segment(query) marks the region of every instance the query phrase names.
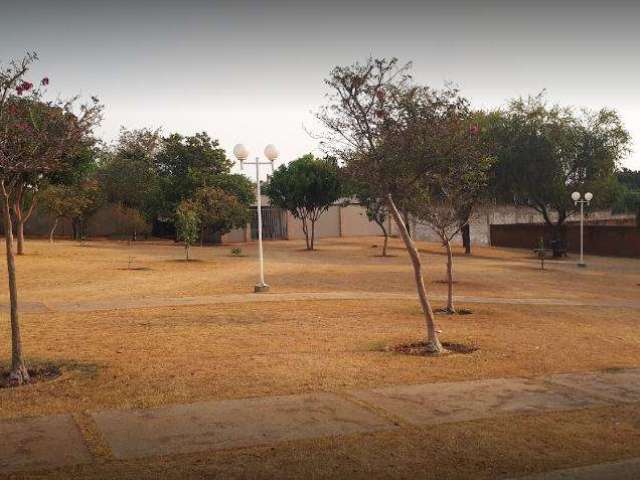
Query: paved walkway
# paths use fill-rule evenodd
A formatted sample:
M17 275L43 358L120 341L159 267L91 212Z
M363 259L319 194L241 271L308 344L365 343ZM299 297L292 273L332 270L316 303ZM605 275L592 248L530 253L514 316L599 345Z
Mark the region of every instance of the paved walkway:
M115 299L100 301L66 302L52 301L44 303L32 302L21 302L21 310L27 313L60 312L80 312L118 310L157 307L207 305L263 302L279 302L337 300L400 300L417 301L416 294L410 293L345 291L347 292L301 292L256 294L252 293L242 294L226 294L192 297L145 298L129 299ZM541 298L512 298L469 296L455 296L454 301L458 303L514 304L531 305L608 307L640 309L640 301L624 300L584 300ZM443 301L447 298L439 295L432 295L430 300ZM0 304L0 308L8 308L7 304Z
M560 374L530 379L518 378L386 387L333 393L322 393L202 402L140 410L109 410L90 413L115 459L127 459L265 445L294 440L393 430L412 425L420 427L508 415L517 415L579 409L596 406L640 402L640 368L611 370L577 374ZM25 470L43 470L69 465L94 462L71 414L0 422L0 473Z
M520 477L516 480L638 480L640 477L640 459L632 459L624 461L608 463L584 467L562 470L536 475L524 477Z

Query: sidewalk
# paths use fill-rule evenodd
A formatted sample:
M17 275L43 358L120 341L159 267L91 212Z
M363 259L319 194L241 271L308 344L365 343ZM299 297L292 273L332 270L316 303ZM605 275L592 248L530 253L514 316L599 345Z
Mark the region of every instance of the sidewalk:
M120 411L116 410L89 412L114 457L118 460L266 445L287 441L392 430L410 426L421 427L509 415L521 415L587 408L597 406L640 402L640 368L553 375L534 379L517 378L385 387L373 389L203 402L141 410ZM80 431L70 414L36 418L0 421L0 473L29 470L46 470L62 466L95 462Z
M369 292L345 291L347 292L300 292L256 294L252 293L240 294L226 294L192 297L123 299L99 301L75 302L59 302L53 301L44 303L34 302L21 302L20 309L26 313L63 312L83 312L178 306L192 306L260 302L285 302L308 301L345 300L397 300L418 301L415 293ZM620 300L616 301L555 299L485 297L475 296L456 296L453 300L457 303L537 305L559 306L627 308L640 309L640 301ZM437 301L445 301L447 297L440 295L432 295L429 299ZM7 304L0 304L0 308L8 309Z

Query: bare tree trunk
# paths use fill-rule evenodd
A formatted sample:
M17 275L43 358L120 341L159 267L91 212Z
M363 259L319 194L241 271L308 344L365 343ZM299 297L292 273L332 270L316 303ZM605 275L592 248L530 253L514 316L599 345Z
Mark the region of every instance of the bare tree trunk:
M471 255L471 246L470 229L470 225L468 221L461 227L461 233L464 249L465 247L465 255Z
M311 240L310 244L311 246L310 250L314 250L315 236L315 221L313 218L311 221Z
M446 312L450 314L455 314L456 312L453 303L453 257L451 245L449 239L445 238L444 242L447 252L447 276L448 290Z
M308 228L307 221L306 217L302 217L302 228L305 235L306 248L307 250L311 250L311 246L310 245Z
M382 231L384 236L384 241L382 251L382 256L385 257L387 256L388 236L388 232L384 226L384 221L380 222L376 220L376 222Z
M59 222L59 217L56 217L50 230L49 235L49 239L50 243L53 243L54 241L54 234Z
M30 379L23 357L19 320L15 260L13 248L13 236L10 207L8 195L2 184L3 190L3 209L7 263L8 279L10 299L10 313L12 348L12 363L9 378L10 383L14 385L20 385L29 381Z
M387 202L391 213L397 225L411 259L413 266L417 291L425 318L427 331L427 343L426 348L430 353L443 353L443 348L440 342L436 331L433 311L426 292L419 253L413 241L410 236L391 195L388 195Z
M403 213L404 223L407 234L410 237L412 237L411 233L411 229L409 215L407 211L405 210Z
M190 248L188 243L185 243L185 247L186 259L188 262L190 259L189 254L190 252Z

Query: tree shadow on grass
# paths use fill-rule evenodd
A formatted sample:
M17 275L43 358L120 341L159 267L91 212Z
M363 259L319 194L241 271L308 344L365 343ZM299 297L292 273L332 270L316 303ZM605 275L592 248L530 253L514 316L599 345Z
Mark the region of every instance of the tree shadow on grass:
M38 383L49 382L62 378L68 373L77 377L83 377L91 379L96 377L99 373L100 365L93 363L78 362L73 360L58 360L36 359L29 359L28 364L28 371L31 378L30 382L19 387L24 387ZM5 362L0 362L0 389L7 388L16 388L9 380L10 364Z

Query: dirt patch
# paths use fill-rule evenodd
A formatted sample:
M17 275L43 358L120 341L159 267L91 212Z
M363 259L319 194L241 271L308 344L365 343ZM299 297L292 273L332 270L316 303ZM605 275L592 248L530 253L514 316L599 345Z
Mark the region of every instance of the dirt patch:
M20 386L24 386L36 383L51 381L59 377L63 373L59 367L52 365L45 365L27 369L31 380L26 384ZM2 372L0 375L0 389L14 387L9 380L9 372Z
M454 313L450 313L449 311L444 308L434 309L434 313L440 315L470 315L474 312L472 310L464 308L457 308Z
M415 342L417 343L404 344L393 346L387 350L407 355L424 356L433 356L433 353L426 350L426 342ZM470 354L480 350L475 344L469 344L450 342L442 342L442 345L445 350L444 354Z
M131 267L129 268L120 268L117 270L126 271L152 271L152 269L148 267Z

